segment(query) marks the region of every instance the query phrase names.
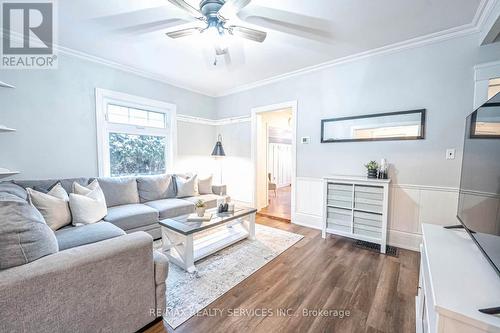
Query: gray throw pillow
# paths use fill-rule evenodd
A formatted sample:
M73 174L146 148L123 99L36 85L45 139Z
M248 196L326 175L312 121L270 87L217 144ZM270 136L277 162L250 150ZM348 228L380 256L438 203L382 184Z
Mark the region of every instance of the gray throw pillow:
M110 207L121 205L130 204L134 204L139 203L139 197L136 179L132 177L121 177L117 178L109 177L105 177L103 178L98 178L99 185L103 192L105 197L107 206Z
M204 194L213 194L212 187L212 176L211 176L204 179L201 179L201 177L198 181L198 190L199 194L203 195Z
M0 214L1 218L0 225L0 270L25 264L36 260L44 256L58 252L58 244L54 233L45 222L41 214L31 205L26 201L14 195L6 193L0 193Z
M190 197L199 195L198 190L198 179L197 175L194 175L194 176L188 179L182 178L178 176L175 177L177 190L177 198L179 198Z
M140 201L141 203L146 202L176 197L175 188L172 179L171 175L164 174L164 175L147 176L139 177L137 179L137 183Z

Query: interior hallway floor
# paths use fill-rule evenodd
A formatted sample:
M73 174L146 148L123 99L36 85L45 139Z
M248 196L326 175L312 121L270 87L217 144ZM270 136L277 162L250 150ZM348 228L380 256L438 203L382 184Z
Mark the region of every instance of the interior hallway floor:
M258 212L259 215L271 218L274 218L290 222L291 218L291 186L287 186L276 189L276 195L273 191L269 191L269 205Z

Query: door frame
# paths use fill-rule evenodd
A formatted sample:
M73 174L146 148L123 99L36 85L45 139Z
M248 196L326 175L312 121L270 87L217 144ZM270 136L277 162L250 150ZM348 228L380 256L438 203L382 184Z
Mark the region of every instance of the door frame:
M488 100L487 93L488 95L489 80L500 77L500 61L495 61L476 65L474 68L474 110L478 108Z
M280 103L251 108L251 154L252 176L253 176L252 183L252 206L258 209L263 207L257 207L257 138L257 125L258 115L263 113L276 111L283 109L290 108L292 112L292 122L291 126L292 130L292 159L291 182L291 219L293 223L295 212L296 190L296 169L297 153L296 149L297 145L297 120L298 100L293 100Z

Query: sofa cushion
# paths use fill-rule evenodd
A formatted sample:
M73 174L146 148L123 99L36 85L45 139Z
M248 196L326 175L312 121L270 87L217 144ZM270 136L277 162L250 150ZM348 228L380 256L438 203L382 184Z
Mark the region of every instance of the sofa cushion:
M184 198L182 199L184 200L191 201L189 202L195 203L199 200L203 200L206 204L208 209L209 208L213 208L217 207L217 199L221 198L223 198L219 196L214 194L204 194L206 195L202 195Z
M122 229L127 230L136 228L152 224L158 222L158 211L148 206L141 204L129 204L127 205L117 206L108 208L108 214L104 218L105 221L112 223Z
M141 203L151 201L177 197L176 196L175 187L172 175L163 174L165 175L146 176L138 177L137 180L137 184L139 195L140 201Z
M44 256L58 252L58 245L54 233L45 222L40 212L26 201L14 195L7 193L0 193L0 270L25 264L36 260Z
M181 198L195 196L199 194L198 191L198 179L197 175L192 176L194 177L188 178L184 178L177 176L175 176L176 187L177 193L177 198Z
M29 187L37 190L43 192L43 191L48 192L55 184L60 183L62 187L66 190L67 193L71 193L73 189L73 183L75 182L85 187L89 182L89 178L69 178L68 179L64 179L34 180L14 180L13 182L18 185L24 188L28 188Z
M12 181L6 181L4 182L0 182L0 192L7 193L14 195L22 199L27 200L27 193L25 189L23 187L16 184Z
M110 223L104 222L100 222L92 224L77 227L71 226L57 230L55 233L60 251L71 248L93 243L112 238L121 236L126 234L123 230Z
M121 205L130 204L134 204L139 203L139 196L136 179L132 177L103 177L98 179L99 184L104 194L106 201L107 206L110 207Z
M194 203L186 200L178 199L165 199L161 200L158 200L145 203L145 205L149 206L153 208L159 212L159 218L162 219L170 218L179 216L193 213L195 210Z

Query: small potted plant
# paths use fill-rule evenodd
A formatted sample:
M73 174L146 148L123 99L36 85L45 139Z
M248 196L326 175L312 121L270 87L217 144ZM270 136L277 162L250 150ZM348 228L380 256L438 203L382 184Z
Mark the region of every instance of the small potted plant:
M368 178L377 178L378 165L376 161L370 161L369 163L364 166L367 168Z
M202 199L198 200L197 201L195 204L196 213L199 217L203 217L205 214L206 208L206 204Z

